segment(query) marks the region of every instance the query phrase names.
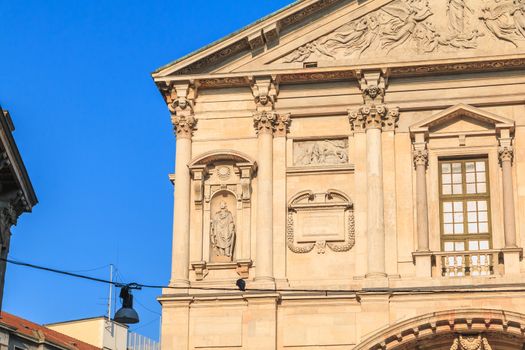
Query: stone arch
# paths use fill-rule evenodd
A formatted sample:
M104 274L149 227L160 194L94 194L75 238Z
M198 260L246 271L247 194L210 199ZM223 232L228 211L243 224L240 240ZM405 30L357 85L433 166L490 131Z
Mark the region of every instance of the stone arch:
M221 150L216 150L204 153L196 157L190 162L189 166L190 168L201 165L207 165L219 161L229 161L235 163L244 163L251 164L256 169L256 162L249 156L241 152L235 150L227 149L223 149Z
M481 309L464 309L462 310L452 310L436 312L418 316L408 320L402 321L394 325L376 332L357 345L354 350L426 349L430 350L437 349L449 350L459 336L479 336L486 339L492 349L522 349L525 343L525 314L503 310ZM490 350L490 348L484 347L471 350ZM461 346L456 350L462 350Z

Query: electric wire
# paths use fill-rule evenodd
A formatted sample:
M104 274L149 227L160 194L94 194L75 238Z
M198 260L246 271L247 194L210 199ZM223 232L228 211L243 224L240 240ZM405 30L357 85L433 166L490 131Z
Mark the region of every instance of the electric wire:
M268 293L284 293L288 292L303 293L315 293L328 295L328 293L337 294L356 294L369 292L380 293L433 293L437 292L454 293L474 293L492 292L496 290L498 292L520 292L525 293L525 283L517 283L513 284L456 285L444 286L416 287L397 288L399 287L375 288L347 289L304 289L292 288L282 289L246 288L245 292ZM133 289L169 289L185 291L193 290L228 292L241 292L238 288L220 287L190 286L171 286L136 283L124 283L112 281L57 269L9 259L0 258L0 260L14 265L45 271L68 276L100 283L111 284L119 288L127 286Z

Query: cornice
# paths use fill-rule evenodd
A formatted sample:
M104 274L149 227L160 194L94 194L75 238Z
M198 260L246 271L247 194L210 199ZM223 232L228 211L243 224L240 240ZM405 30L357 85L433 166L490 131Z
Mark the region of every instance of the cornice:
M400 78L454 74L462 74L518 70L525 68L525 57L513 55L509 56L458 59L454 61L446 60L437 60L425 62L397 63L392 63L381 65L342 66L334 67L310 68L278 69L265 71L247 72L223 74L197 74L177 76L158 77L154 78L155 82L160 85L166 82L174 82L191 80L198 82L200 88L249 87L254 76L272 76L279 80L280 84L312 83L342 81L356 79L362 71L382 69L386 71L389 78Z

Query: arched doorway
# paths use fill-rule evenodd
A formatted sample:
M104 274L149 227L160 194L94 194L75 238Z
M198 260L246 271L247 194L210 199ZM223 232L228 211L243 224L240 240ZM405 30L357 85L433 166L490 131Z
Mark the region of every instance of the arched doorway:
M423 350L486 350L515 349L520 350L525 349L525 314L501 310L479 309L466 309L437 312L424 315L404 321L375 333L356 346L353 350L410 350L414 349Z

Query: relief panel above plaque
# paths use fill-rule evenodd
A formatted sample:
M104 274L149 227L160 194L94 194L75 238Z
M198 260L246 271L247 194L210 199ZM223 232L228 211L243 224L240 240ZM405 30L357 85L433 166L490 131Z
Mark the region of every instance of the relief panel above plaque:
M312 166L321 166L346 165L349 163L348 152L348 139L327 139L323 140L293 141L293 165L297 167Z

